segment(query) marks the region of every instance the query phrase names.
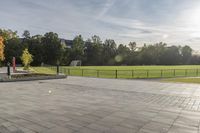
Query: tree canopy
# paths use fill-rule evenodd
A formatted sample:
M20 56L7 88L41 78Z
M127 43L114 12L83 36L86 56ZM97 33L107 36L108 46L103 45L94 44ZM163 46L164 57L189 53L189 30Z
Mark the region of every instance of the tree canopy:
M4 41L3 37L0 36L0 61L3 61L5 59L4 54L4 50L5 44L4 46Z
M24 38L19 38L16 32L9 30L4 30L0 29L0 35L6 38L4 42L5 46L4 55L5 53L5 59L4 63L11 62L12 57L16 57L16 61L18 64L22 63L20 58L23 52L26 48L29 49L30 54L33 55L33 60L32 65L40 65L43 63L50 65L55 65L58 63L62 65L69 65L72 60L81 60L83 65L169 65L192 64L200 64L200 56L197 54L194 55L192 50L188 45L184 46L167 45L167 44L162 42L148 45L146 43L142 46L133 41L127 44L121 44L117 45L113 39L107 39L103 42L99 36L95 35L85 41L81 35L77 35L71 42L71 46L69 47L62 43L57 33L49 32L42 35L37 35L31 36L30 32L26 30L22 36Z
M29 52L27 48L23 51L21 58L22 62L24 66L24 70L28 70L30 65L33 60L33 57Z

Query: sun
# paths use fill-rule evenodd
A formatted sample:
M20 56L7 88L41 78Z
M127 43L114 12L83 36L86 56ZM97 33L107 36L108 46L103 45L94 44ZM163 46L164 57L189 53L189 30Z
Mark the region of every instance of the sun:
M185 13L182 19L183 19L186 25L185 25L184 29L185 29L190 32L190 36L193 37L200 37L200 4L199 6L195 6L186 12Z
M193 9L190 14L189 18L184 18L187 19L190 21L191 25L192 26L196 27L196 26L200 27L200 6L199 8Z

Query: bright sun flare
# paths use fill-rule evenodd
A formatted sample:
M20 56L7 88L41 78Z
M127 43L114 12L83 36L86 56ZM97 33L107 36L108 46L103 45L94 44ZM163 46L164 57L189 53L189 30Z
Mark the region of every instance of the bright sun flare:
M184 17L185 21L187 22L187 26L186 28L188 27L191 31L191 32L190 36L193 37L200 37L200 6L196 7L187 12L187 13Z

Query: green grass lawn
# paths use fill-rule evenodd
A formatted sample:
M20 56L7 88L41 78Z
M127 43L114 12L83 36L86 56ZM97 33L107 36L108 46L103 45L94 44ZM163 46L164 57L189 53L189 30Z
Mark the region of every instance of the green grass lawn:
M74 67L64 66L60 67L60 72L73 76L83 76L92 77L111 78L157 78L161 78L180 77L195 77L200 75L200 65L181 65L177 66L88 66ZM55 74L56 72L56 67L33 67L34 70L39 73L46 73Z
M49 74L56 74L56 71L53 70L45 67L31 67L31 69L34 73L38 73Z
M168 82L179 82L182 83L180 82L185 83L193 83L200 84L200 78L173 78L169 79L165 79L161 81Z

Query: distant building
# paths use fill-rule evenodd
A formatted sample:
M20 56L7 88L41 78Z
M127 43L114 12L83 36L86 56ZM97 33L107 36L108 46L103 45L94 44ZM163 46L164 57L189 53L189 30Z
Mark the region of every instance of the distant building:
M72 48L73 42L73 40L68 40L61 38L60 41L62 45L66 45L67 48Z

